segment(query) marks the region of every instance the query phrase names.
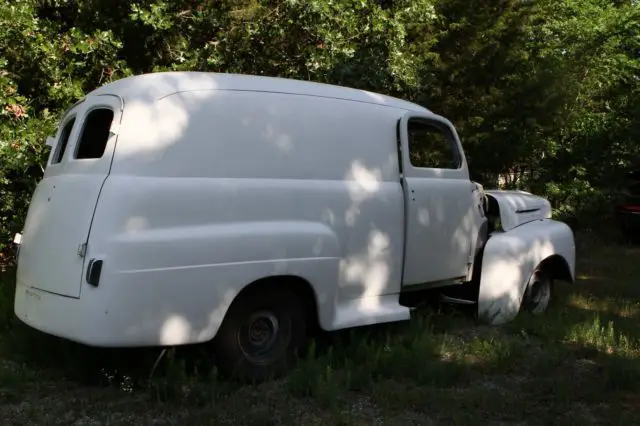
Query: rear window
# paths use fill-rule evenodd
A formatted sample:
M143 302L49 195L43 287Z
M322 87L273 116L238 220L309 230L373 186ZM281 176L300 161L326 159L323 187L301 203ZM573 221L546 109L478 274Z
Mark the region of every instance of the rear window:
M67 122L64 126L61 132L59 142L56 149L55 153L52 159L52 164L60 163L64 155L73 126L75 122L75 117Z
M101 158L104 153L109 138L109 134L114 114L112 110L107 108L98 108L90 111L86 117L81 135L77 145L75 159L94 159Z

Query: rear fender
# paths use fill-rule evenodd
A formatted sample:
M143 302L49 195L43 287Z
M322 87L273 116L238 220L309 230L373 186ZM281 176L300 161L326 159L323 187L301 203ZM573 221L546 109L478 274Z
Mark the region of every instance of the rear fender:
M478 299L478 315L480 319L493 324L501 324L510 321L518 314L527 284L537 267L549 265L548 271L552 278L573 282L575 277L575 246L573 233L566 224L548 219L525 223L506 232L495 232L488 240L483 252Z
M247 285L278 277L286 277L286 282L309 283L317 306L317 319L321 327L328 327L333 319L340 263L340 246L334 232L323 223L299 221L244 222L144 229L134 232L124 232L111 237L108 246L102 280L105 284L84 293L82 297L88 301L94 296L114 318L129 318L123 313L135 311L138 320L129 319L113 327L131 333L131 340L154 339L145 344L174 345L205 342L214 337L231 304ZM151 283L143 291L143 283Z

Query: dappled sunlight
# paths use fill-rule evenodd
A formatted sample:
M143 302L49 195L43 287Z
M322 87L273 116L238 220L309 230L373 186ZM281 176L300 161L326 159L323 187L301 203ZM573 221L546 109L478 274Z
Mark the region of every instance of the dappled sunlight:
M546 199L536 195L521 191L511 190L486 190L485 194L495 200L499 206L501 228L505 231L509 231L527 222L533 222L540 219L551 219L551 207L550 202Z
M567 305L585 311L610 315L615 315L622 318L633 319L640 319L640 302L636 301L626 300L618 298L614 295L607 298L599 298L589 295L571 294L566 301Z
M477 248L481 219L479 215L478 204L472 203L466 214L462 219L462 221L453 233L451 237L457 252L460 256L467 255L467 259L474 254Z
M597 298L573 294L568 298L567 303L570 306L578 308L584 310L600 310L601 306L599 307L593 306L602 302L601 300L595 299Z
M385 101L385 97L382 95L377 93L361 90L359 91L377 102L384 103Z
M282 133L276 133L276 132L270 123L266 128L262 135L265 139L272 140L277 147L281 150L285 152L291 152L293 148L291 137L289 135Z
M563 243L557 247L549 236L545 236L543 231L550 232L551 223L547 223L545 227L531 225L531 228L516 228L522 230L523 234L519 235L515 230L510 233L499 234L489 240L483 260L483 265L478 302L479 315L493 323L498 324L506 322L515 317L520 310L521 303L530 275L541 262L555 254L568 255L565 251L574 249L566 246L567 242L555 239L556 243Z
M290 129L283 117L287 111L282 109L277 102L270 102L261 106L260 110L249 109L242 111L243 115L240 120L240 124L245 130L249 134L256 140L263 140L269 145L276 148L276 152L282 153L286 155L293 154L294 148L294 136L289 133ZM301 141L295 139L298 143Z
M353 201L359 201L376 192L380 188L381 174L379 170L371 169L367 169L358 159L352 163L351 169L348 175L350 192Z
M369 198L374 197L379 190L382 177L380 170L366 168L361 161L357 160L352 163L352 165L346 177L351 203L350 207L345 211L345 223L349 226L354 226L360 213L360 207L362 203Z
M121 134L126 134L126 138L119 138L115 156L124 159L135 156L137 160L144 158L150 162L157 160L168 147L174 143L183 135L189 124L189 110L193 108L193 101L200 102L208 95L206 90L215 90L218 86L217 80L206 73L191 72L187 79L183 73L156 73L125 78L100 87L90 94L98 95L121 92L125 93L128 99L121 123L117 131ZM191 92L192 105L185 104L180 96L168 96L174 93L182 93Z
M95 94L99 95L112 93L115 91L122 92L133 98L143 98L149 101L159 100L176 92L184 92L202 90L214 90L220 87L220 80L229 79L229 77L224 75L214 75L204 72L156 72L148 74L131 76L117 80L99 87L89 94Z
M625 356L640 356L640 350L637 348L638 340L618 330L613 321L601 321L597 316L590 322L584 322L569 326L566 331L565 338L567 342L574 343L593 348L599 351L610 355L615 354Z
M608 278L600 276L582 275L584 274L580 275L577 275L576 278L577 281L606 281Z
M472 204L469 210L462 220L459 226L455 231L452 237L456 242L459 248L459 252L463 252L469 249L469 239L477 236L479 228L478 213L477 205Z
M163 298L164 297L153 298L153 305L147 306L141 306L138 314L139 320L135 323L125 325L124 335L139 335L157 330L158 344L164 346L181 345L186 343L203 342L212 338L218 329L229 307L238 293L238 289L232 288L217 289L211 285L206 298L200 298L196 301L190 301L188 297L178 296ZM191 287L189 291L198 292L198 287Z
M325 208L321 216L321 218L322 222L327 224L332 227L335 226L336 222L336 216L334 212L329 208Z
M484 289L482 296L490 300L500 301L501 306L501 310L512 311L519 308L520 304L521 292L517 289L513 289L511 283L520 283L525 280L521 273L521 268L519 267L520 261L513 259L511 260L498 260L484 266L482 272L483 280L492 280L492 282L504 281L509 284L505 286L494 285ZM514 267L514 263L518 264L518 267Z
M382 307L380 296L397 293L400 287L401 259L399 255L403 249L402 232L402 223L395 220L402 215L402 195L399 183L387 182L388 176L393 176L393 167L397 167L397 158L390 157L378 167L367 166L366 157L353 159L343 179L347 190L347 204L337 210L325 209L322 214L323 222L330 223L339 234L343 247L344 253L339 265L339 286L340 298L351 299L358 303L358 310L370 312L380 309L380 314L389 307Z
M176 97L169 97L152 104L145 102L133 101L127 104L126 113L123 118L121 133L126 136L127 143L119 142L115 157L124 156L135 157L139 160L144 158L148 161L154 161L160 156L164 149L176 142L185 130L189 122L189 115L185 106L176 101Z
M229 289L223 294L218 294L217 297L218 302L214 309L210 312L208 320L208 325L198 332L197 338L201 341L209 338L214 335L224 318L228 308L233 302L238 292L234 289Z
M366 253L356 256L350 257L341 261L341 274L348 285L359 284L362 288L362 300L360 304L363 310L368 310L377 308L378 299L370 297L380 295L388 284L390 272L390 262L391 262L389 249L390 245L389 236L377 230L372 230L369 235L369 241ZM370 306L372 302L376 306Z
M421 225L425 226L429 226L431 222L430 219L430 214L428 209L426 208L422 207L418 209L418 221Z
M159 343L162 345L173 345L180 344L186 341L189 341L191 336L191 327L187 319L179 315L170 315L164 322L160 330L160 334Z
M125 222L123 231L127 234L129 233L133 233L146 230L150 228L150 224L148 219L143 216L133 216L128 218Z
M416 284L435 283L467 276L469 259L473 252L478 235L480 214L475 204L470 203L470 183L462 179L433 179L418 177L407 177L407 243L404 275L405 283L409 285Z

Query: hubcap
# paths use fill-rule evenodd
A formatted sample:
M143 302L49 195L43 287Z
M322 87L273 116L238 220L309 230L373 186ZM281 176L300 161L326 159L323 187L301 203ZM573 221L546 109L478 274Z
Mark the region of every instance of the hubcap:
M547 307L549 303L551 295L551 288L549 279L542 275L536 274L533 280L529 285L527 301L528 309L531 313L537 314L543 312Z
M269 311L260 311L251 315L238 332L238 343L246 358L253 363L268 363L278 356L278 347L281 346L282 340L280 323L275 314Z

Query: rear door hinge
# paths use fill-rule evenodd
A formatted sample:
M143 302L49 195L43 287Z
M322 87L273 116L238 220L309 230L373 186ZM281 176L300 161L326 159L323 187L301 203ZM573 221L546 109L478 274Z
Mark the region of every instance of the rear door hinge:
M77 255L82 258L84 258L86 254L87 248L87 244L86 242L79 245L77 251Z

